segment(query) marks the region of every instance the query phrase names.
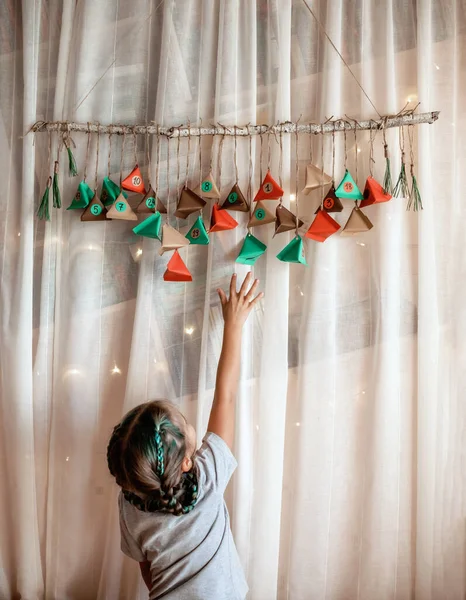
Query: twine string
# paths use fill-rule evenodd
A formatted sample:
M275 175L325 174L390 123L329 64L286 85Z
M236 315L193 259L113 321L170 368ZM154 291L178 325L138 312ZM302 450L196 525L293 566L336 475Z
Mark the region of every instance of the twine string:
M87 143L86 155L84 171L84 175L83 179L85 183L86 181L87 175L88 161L89 161L90 143L91 136L90 129L90 123L88 122Z

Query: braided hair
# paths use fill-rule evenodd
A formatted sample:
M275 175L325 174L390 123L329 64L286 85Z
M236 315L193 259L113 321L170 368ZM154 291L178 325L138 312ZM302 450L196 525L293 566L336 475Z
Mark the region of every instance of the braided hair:
M114 429L107 448L107 459L109 470L122 490L124 498L140 510L149 512L164 511L179 515L187 513L194 508L198 495L198 481L195 466L187 473L182 473L182 464L189 451L186 433L186 421L175 406L165 401L153 401L139 406L131 410Z

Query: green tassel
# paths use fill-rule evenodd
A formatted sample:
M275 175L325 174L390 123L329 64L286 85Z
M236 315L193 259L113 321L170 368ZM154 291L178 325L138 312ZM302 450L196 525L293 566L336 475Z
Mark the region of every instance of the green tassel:
M412 210L416 211L423 210L423 206L421 197L416 178L413 174L412 177L412 185L407 206L407 210Z
M393 191L393 197L409 198L409 190L406 173L405 164L403 160L399 176Z
M50 187L52 183L52 177L49 176L47 183L46 189L43 194L37 213L37 217L42 220L50 221L49 201L49 197Z
M67 146L66 149L67 149L69 164L69 175L72 176L76 176L78 173L76 162L70 146Z
M393 187L391 171L390 160L388 153L388 145L384 143L384 150L386 162L386 166L383 184L384 194L393 194Z
M53 194L53 207L56 208L61 208L61 198L59 186L58 181L58 173L59 165L58 161L55 161L54 169L53 184L52 188Z

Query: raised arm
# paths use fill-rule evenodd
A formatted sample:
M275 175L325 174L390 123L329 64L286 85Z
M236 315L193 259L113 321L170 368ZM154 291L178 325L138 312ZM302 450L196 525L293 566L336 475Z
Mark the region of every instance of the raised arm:
M223 290L217 290L222 304L225 324L222 349L219 361L217 373L215 394L207 430L216 434L224 440L230 448L233 446L235 425L235 408L240 372L240 362L242 331L244 323L252 309L263 296L263 292L256 296L255 295L259 282L257 279L251 286L252 274L248 273L238 293L237 290L237 276L233 275L230 285L230 295L228 299Z

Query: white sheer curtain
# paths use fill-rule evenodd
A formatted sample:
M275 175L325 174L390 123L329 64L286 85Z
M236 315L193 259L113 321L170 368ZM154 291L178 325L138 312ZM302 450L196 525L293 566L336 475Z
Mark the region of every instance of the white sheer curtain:
M147 597L136 566L120 554L114 486L106 467L106 445L112 426L128 408L148 398L165 397L178 402L202 435L209 411L221 338L221 316L214 288L225 285L235 267L234 260L245 232L245 218L238 229L213 236L211 246L189 248L185 257L195 283L169 284L161 281L167 260L158 256L156 243L135 237L128 222L81 223L76 212L52 211L51 223L38 222L33 216L50 170L47 133L21 137L36 119L139 123L153 120L164 125L216 121L229 125L295 119L322 121L331 116L370 117L377 116L301 0L77 1L1 1L0 6L0 166L4 184L0 196L0 323L0 597L7 599L137 599ZM438 124L418 127L416 160L425 211L407 214L403 199L366 209L375 226L370 233L350 239L334 236L322 245L306 242L309 268L282 264L274 257L289 238L260 232L269 249L256 268L267 297L246 328L237 424L238 471L228 494L235 537L251 589L249 597L256 600L459 599L465 597L465 486L464 477L466 332L463 173L465 161L466 10L461 0L308 1L380 112L397 112L409 99L423 110L442 110ZM348 135L348 165L362 186L369 170L368 135L359 134L357 143ZM166 202L169 171L172 211L175 201L177 146L162 144L160 195ZM286 203L296 210L294 139L283 136L283 176ZM220 180L223 196L234 182L233 140L225 139ZM321 137L299 141L300 186L311 153L319 165ZM207 173L212 153L214 173L219 176L219 139L202 139L202 164ZM248 141L238 140L240 187L247 190ZM277 141L264 137L262 169L266 168L269 143L273 173L278 177L279 155ZM68 178L61 152L61 181L64 206L69 204L79 178ZM309 223L320 198L299 196L299 215ZM195 185L199 177L197 143L192 139L188 179ZM394 177L399 170L398 132L388 131ZM100 140L98 181L107 174L108 137ZM119 181L121 140L112 140L111 174ZM342 176L344 157L342 134L336 136L335 178ZM380 135L376 139L374 176L383 178L384 163ZM85 160L86 135L74 134L81 177ZM253 140L255 187L260 181L260 139ZM133 139L125 143L124 172L134 165ZM138 140L138 158L146 177L148 171L144 140ZM92 141L87 178L94 180L96 141ZM324 142L325 170L331 170L331 135ZM185 140L180 149L183 182L187 147ZM349 210L335 217L343 224Z

